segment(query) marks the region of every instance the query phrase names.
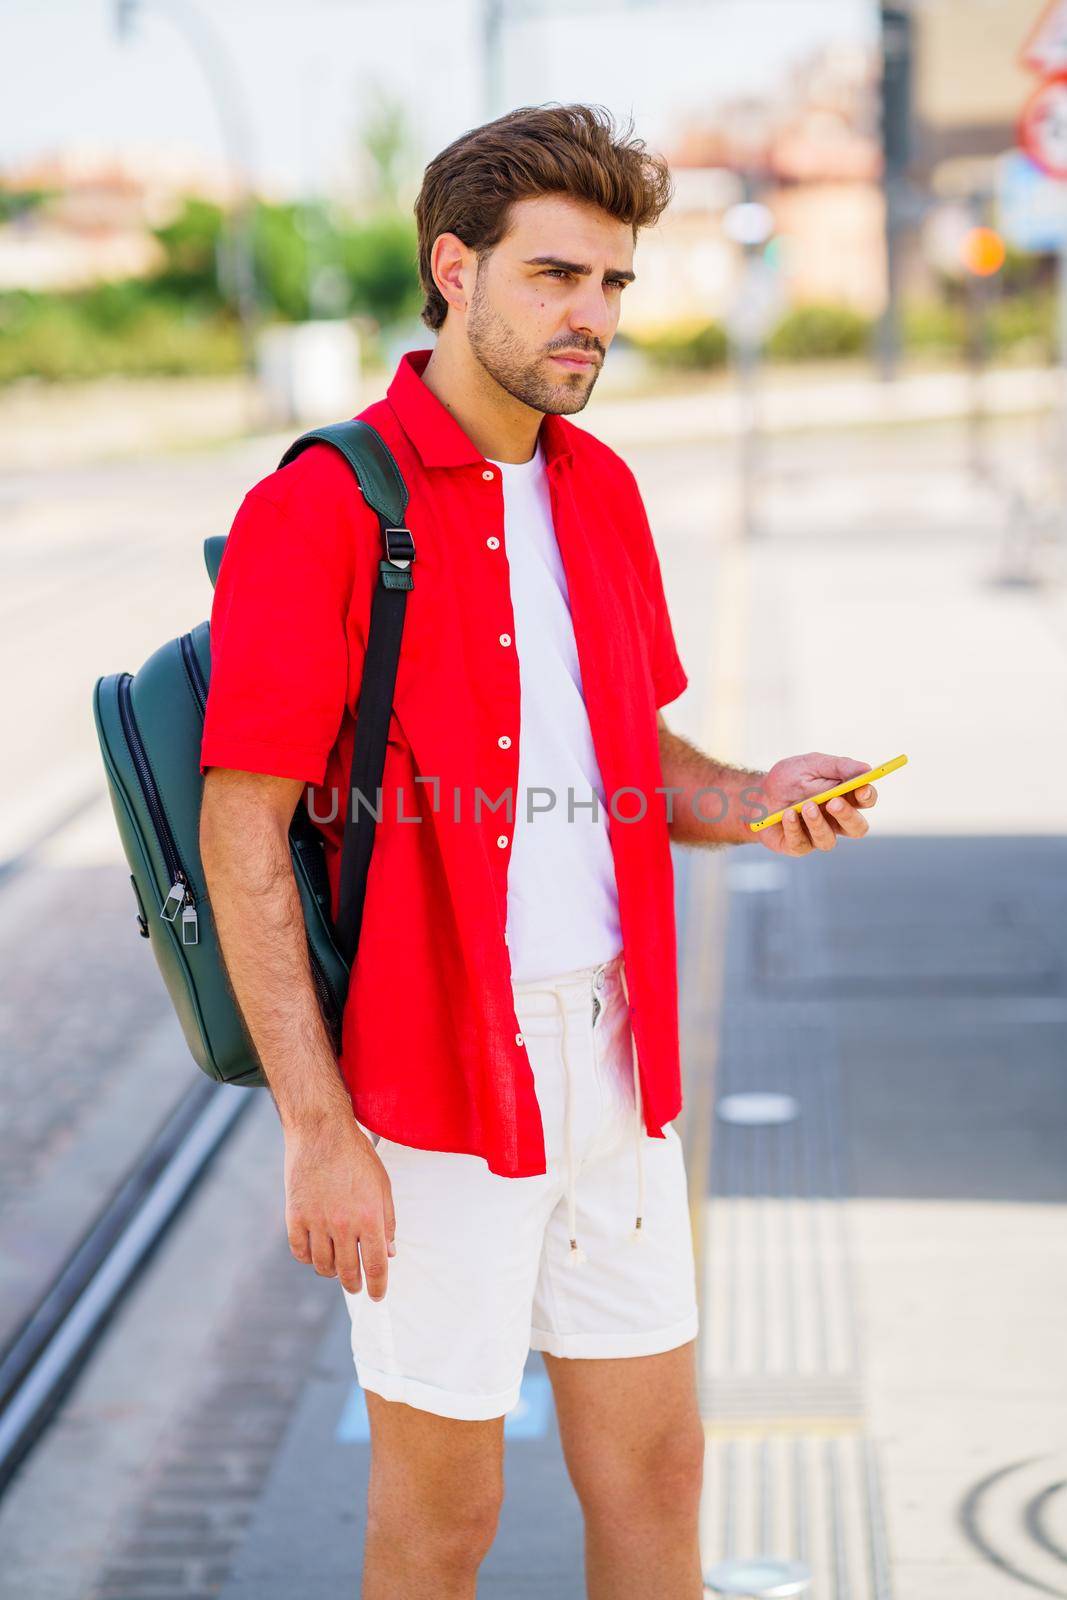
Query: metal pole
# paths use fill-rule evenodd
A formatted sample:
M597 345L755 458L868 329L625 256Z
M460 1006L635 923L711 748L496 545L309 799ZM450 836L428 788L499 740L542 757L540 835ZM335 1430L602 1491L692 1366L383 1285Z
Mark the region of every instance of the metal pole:
M1058 292L1057 349L1060 371L1060 414L1059 419L1060 447L1056 453L1060 469L1061 489L1061 507L1067 512L1067 227L1057 253L1057 288ZM1064 203L1067 208L1067 183L1063 189Z
M246 369L253 370L255 355L255 334L259 318L259 300L255 269L250 181L253 145L250 120L243 102L239 75L221 37L189 0L116 0L116 22L120 37L130 31L139 5L147 4L168 15L198 60L216 104L231 169L238 182L238 191L229 226L231 247L230 260L236 304L241 325Z
M740 418L739 445L740 526L742 539L747 543L757 534L756 491L760 444L757 382L759 367L759 342L751 333L747 333L737 342L737 369ZM751 295L757 249L747 244L744 248L744 269L745 287L742 292Z
M988 320L991 280L977 273L969 263L965 272L966 354L970 392L967 421L969 470L977 481L983 482L991 478L990 465L987 457L984 382L989 356L989 333ZM984 219L983 196L975 194L971 198L969 207L973 226L978 227Z
M885 308L879 323L877 344L881 376L888 381L896 376L900 347L900 237L910 151L911 115L912 25L910 11L902 6L882 2L879 9L882 45L881 108L881 137L883 156L882 186L884 207L886 294Z

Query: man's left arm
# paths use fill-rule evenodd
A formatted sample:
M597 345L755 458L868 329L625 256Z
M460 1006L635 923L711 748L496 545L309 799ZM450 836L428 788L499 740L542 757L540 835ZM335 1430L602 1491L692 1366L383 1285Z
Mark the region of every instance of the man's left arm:
M736 767L714 760L668 727L661 713L657 713L662 776L671 839L681 844L711 846L757 842L776 853L797 856L833 849L839 837L862 838L870 829L861 812L874 806L878 791L870 784L818 806L805 806L803 813L785 809L782 821L754 834L747 824L870 770L871 764L818 752L783 759L766 772Z

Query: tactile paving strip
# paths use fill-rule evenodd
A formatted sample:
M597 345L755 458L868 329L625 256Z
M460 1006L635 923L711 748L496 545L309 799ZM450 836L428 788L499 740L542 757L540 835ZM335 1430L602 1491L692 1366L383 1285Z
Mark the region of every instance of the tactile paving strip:
M698 1392L708 1440L702 1525L704 1555L712 1560L765 1554L804 1561L813 1572L812 1596L842 1600L891 1600L892 1586L875 1443L865 1431L861 1356L847 1227L839 1058L827 1003L765 993L770 971L781 977L782 919L793 877L782 869L754 874L746 861L743 873L727 870L728 916L720 1000L716 1008L711 971L686 973L698 1019L687 1017L686 1051L708 1045L708 1024L718 1017L713 1091L704 1095L703 1114L712 1118L700 1236L703 1282ZM725 1096L749 1092L782 1094L796 1101L796 1119L766 1126L726 1123L713 1110ZM691 881L682 899L690 921L709 912Z

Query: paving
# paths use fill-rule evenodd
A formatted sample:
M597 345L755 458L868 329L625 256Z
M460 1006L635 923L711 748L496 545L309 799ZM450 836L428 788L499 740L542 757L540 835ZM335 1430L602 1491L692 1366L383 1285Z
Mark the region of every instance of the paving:
M1055 528L1034 546L1045 583L1002 582L1008 499L966 473L967 438L948 426L776 444L762 465L757 538L738 538L731 449L720 441L625 447L649 503L690 690L666 712L669 723L723 759L758 765L813 748L876 762L906 750L910 765L882 782L869 840L793 862L760 849L676 853L686 1100L683 1119L703 1286L699 1373L708 1449L702 1532L706 1561L769 1551L809 1563L815 1600L1003 1600L1012 1594L1067 1594L1067 1398L1060 1355L1067 1342L1067 1051L1065 764L1057 731L1067 700L1067 631ZM0 1505L0 1565L19 1600L243 1600L355 1590L367 1465L365 1425L336 1287L291 1261L282 1231L280 1134L264 1096L131 1293L42 1445ZM7 561L24 565L29 581L2 645L40 684L40 706L11 729L20 769L35 772L34 807L12 794L0 809L0 832L10 855L69 803L72 771L85 771L87 803L2 888L0 935L27 1000L4 1013L14 1047L0 1080L39 1217L74 1218L148 1126L154 1084L174 1095L191 1074L138 939L121 935L126 888L94 769L86 685L207 612L197 541L221 526L270 453L263 441L184 462L72 468L50 475L49 498L24 474L7 499ZM493 1600L581 1596L581 1531L538 1358L529 1359L522 1408L508 1421L505 1517L478 1590ZM797 1114L773 1126L738 1126L720 1115L729 1094L788 1095ZM1017 422L992 436L998 474L1030 476L1036 438ZM101 911L90 983L71 987L87 905ZM0 1204L0 1238L15 1255L25 1191ZM34 1092L34 1063L56 1089L52 1101ZM126 584L111 582L137 539Z
M1064 1449L1067 1394L1054 1352L1067 1340L1067 1172L1062 1156L1067 1109L1064 753L1049 736L1067 702L1067 644L1060 582L1005 584L1002 557L1010 504L983 482L938 471L938 432L926 428L894 481L844 447L835 479L787 506L781 477L766 484L764 534L724 552L734 633L744 642L720 682L721 738L708 746L729 759L765 764L784 752L820 749L876 762L906 751L910 765L883 781L869 840L795 862L737 852L726 868L729 908L714 1094L776 1090L797 1100L796 1120L763 1130L711 1122L704 1238L705 1292L701 1376L709 1449L703 1543L713 1553L773 1547L809 1560L818 1597L997 1600L1011 1593L1067 1594ZM1016 434L999 481L1028 470L1025 437ZM1062 572L1062 527L1040 548L1047 574Z

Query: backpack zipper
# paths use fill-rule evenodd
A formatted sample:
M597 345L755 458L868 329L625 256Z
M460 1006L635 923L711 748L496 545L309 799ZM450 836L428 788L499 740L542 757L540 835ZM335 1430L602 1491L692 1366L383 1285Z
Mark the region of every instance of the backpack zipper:
M201 715L205 714L208 691L191 636L187 634L180 637L179 642L182 659L190 685Z
M145 802L166 866L171 886L158 915L173 926L181 910L181 941L184 946L198 944L199 934L195 891L180 858L133 713L131 695L132 673L123 673L118 679L118 703L121 722Z
M310 969L318 995L320 1010L334 1049L340 1056L342 1036L341 1023L336 1011L333 996L314 946L309 938L307 942Z

